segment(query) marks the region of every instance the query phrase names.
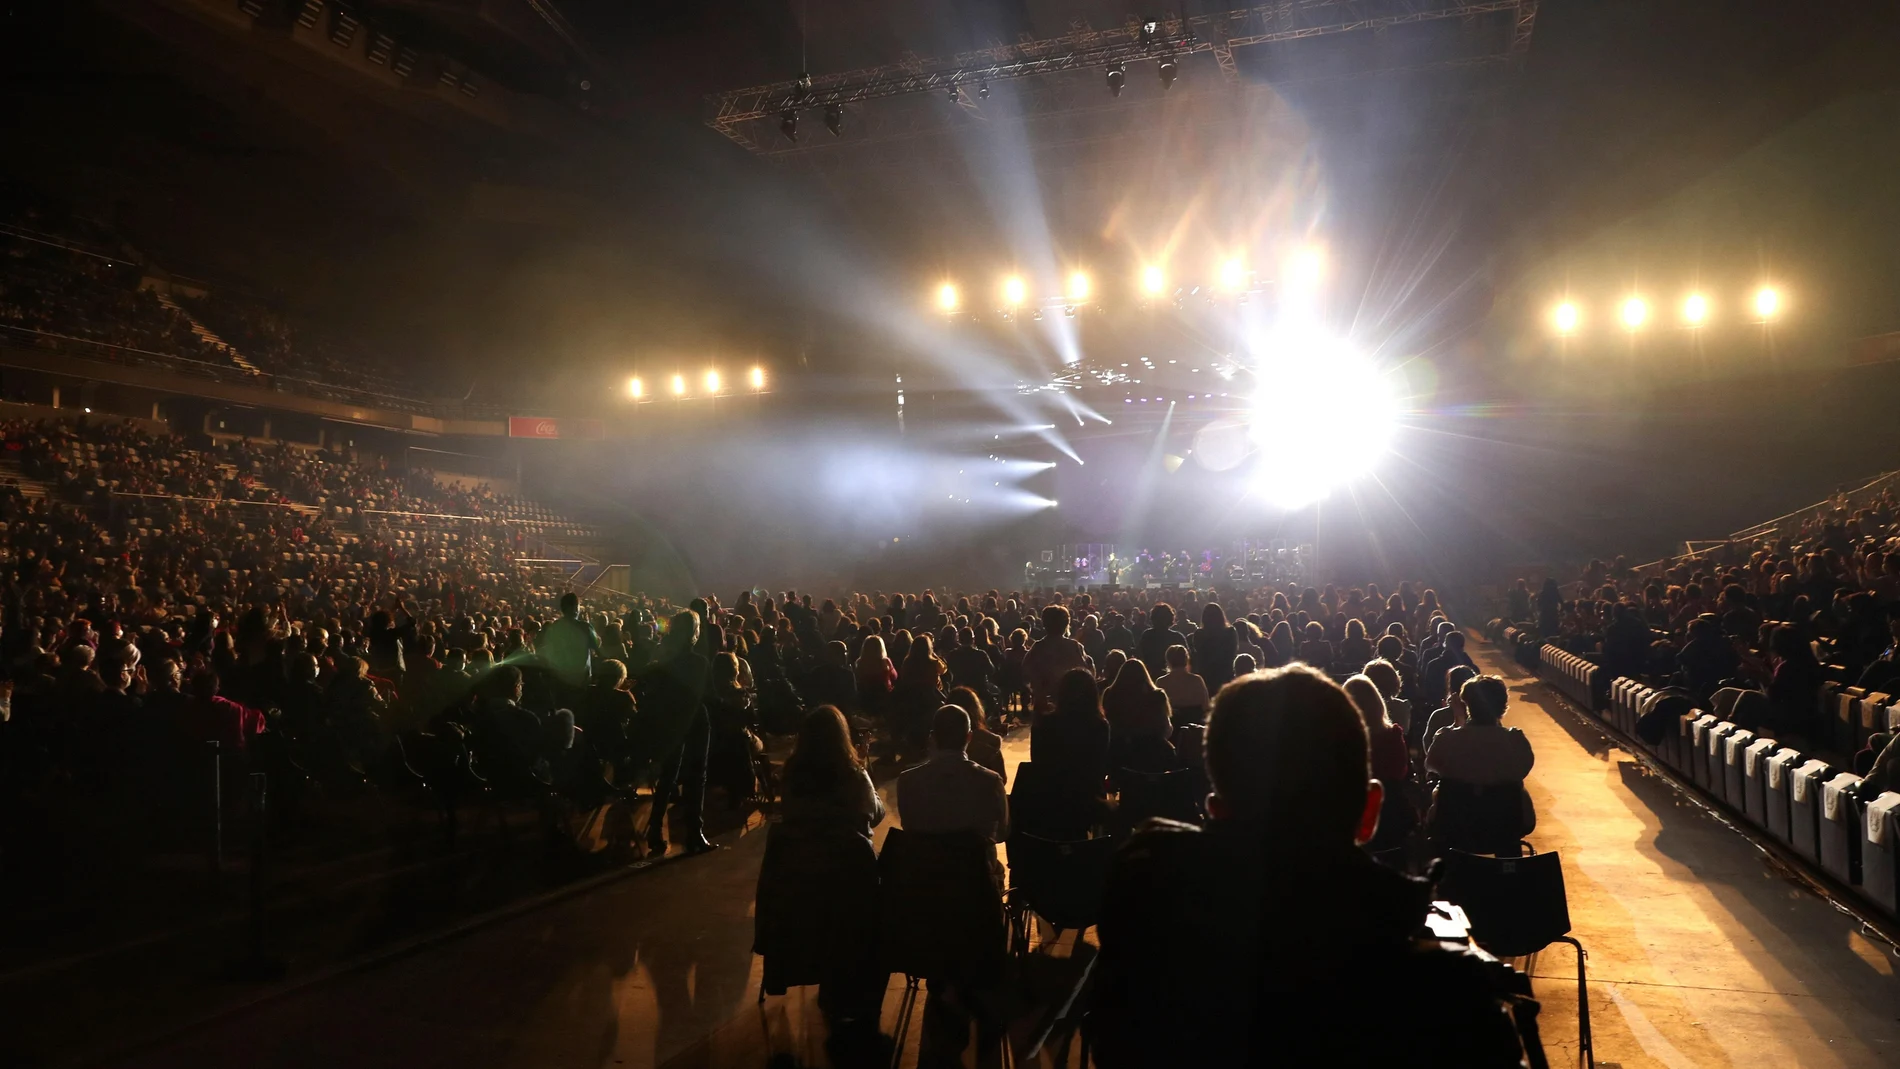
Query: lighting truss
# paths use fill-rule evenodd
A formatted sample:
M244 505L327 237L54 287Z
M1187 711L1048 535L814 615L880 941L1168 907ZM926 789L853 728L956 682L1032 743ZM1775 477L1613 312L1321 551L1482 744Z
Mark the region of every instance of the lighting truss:
M710 126L735 142L756 151L764 148L748 131L757 120L776 119L787 111L860 103L883 98L951 90L1072 70L1106 68L1114 64L1211 53L1227 81L1236 77L1235 49L1358 31L1372 31L1454 18L1468 20L1499 12L1513 12L1512 36L1506 55L1519 60L1527 50L1539 0L1284 0L1276 4L1146 23L1136 20L1109 30L1082 28L1054 38L1030 39L935 59L911 58L899 63L732 90L712 96Z

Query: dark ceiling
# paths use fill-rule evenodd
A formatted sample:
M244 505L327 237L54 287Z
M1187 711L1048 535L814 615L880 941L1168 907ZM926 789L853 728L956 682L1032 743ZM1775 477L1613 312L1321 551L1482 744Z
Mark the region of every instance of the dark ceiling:
M1058 250L1102 251L1144 214L1162 228L1199 196L1202 226L1245 225L1259 188L1229 177L1303 151L1325 168L1333 230L1349 256L1372 264L1429 221L1451 291L1515 256L1535 255L1659 200L1825 102L1896 81L1894 4L1763 0L1543 0L1523 69L1378 76L1352 73L1393 65L1372 38L1304 41L1239 54L1242 90L1222 90L1209 56L1195 56L1167 97L1144 78L1113 102L1089 70L1010 90L1061 97L1058 121L984 127L937 98L866 103L917 119L913 136L856 147L812 129L793 156L763 159L706 128L707 94L810 72L822 73L1121 23L1135 13L1121 2L992 0L362 0L346 8L477 73L488 93L470 103L384 85L285 45L298 0L263 0L283 25L265 31L236 21L237 0L6 0L0 11L0 117L7 179L71 198L171 263L448 358L487 359L534 350L581 365L644 345L752 346L808 353L840 319L833 304L859 287L1009 252L1033 218ZM1188 2L1182 16L1221 9Z

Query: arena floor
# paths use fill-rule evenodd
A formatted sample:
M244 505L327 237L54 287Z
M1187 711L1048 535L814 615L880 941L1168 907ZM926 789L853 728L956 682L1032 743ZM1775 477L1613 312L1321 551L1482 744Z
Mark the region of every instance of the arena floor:
M268 1065L483 1069L542 1067L816 1066L825 1064L814 992L802 990L758 1004L759 961L750 954L752 893L765 838L757 824L726 836L716 855L664 864L393 961L276 1000L126 1059L123 1066ZM1685 801L1546 697L1545 689L1488 648L1474 643L1479 662L1510 677L1516 704L1509 720L1530 734L1538 759L1529 784L1541 818L1533 843L1563 855L1574 931L1590 951L1590 999L1598 1065L1712 1069L1728 1066L1885 1067L1900 1064L1900 985L1894 957L1846 916L1778 872L1738 834ZM1544 1033L1552 1066L1577 1065L1574 955L1561 946L1529 962L1544 1009ZM894 1023L902 980L886 1000L886 1023ZM1005 748L1013 764L1027 754L1025 737Z

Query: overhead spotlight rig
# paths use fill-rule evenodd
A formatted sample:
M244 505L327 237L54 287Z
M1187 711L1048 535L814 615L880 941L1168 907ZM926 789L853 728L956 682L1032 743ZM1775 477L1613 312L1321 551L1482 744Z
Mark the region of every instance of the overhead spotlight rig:
M822 108L827 128L840 135L845 105L898 96L942 91L953 104L963 102L966 87L979 98L989 97L991 83L1077 69L1105 69L1111 94L1120 96L1129 63L1153 60L1165 91L1178 77L1178 56L1209 50L1179 19L1141 21L1123 29L1090 33L1095 40L1082 44L1069 44L1066 39L1042 43L1057 46L1031 52L1028 45L1019 46L1014 55L997 56L995 50L974 54L976 61L962 55L949 62L914 70L883 68L815 78L806 72L794 80L745 91L754 97L744 107L748 112L780 114L782 134L796 142L799 111ZM716 126L727 120L731 101L722 101Z

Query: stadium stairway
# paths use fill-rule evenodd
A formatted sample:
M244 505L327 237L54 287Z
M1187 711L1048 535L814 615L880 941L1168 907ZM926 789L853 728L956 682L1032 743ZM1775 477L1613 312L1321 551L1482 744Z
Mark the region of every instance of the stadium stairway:
M161 290L153 290L154 294L161 305L181 315L190 323L193 334L207 343L224 352L238 368L252 374L263 374L262 370L252 363L238 350L212 331L167 293Z

